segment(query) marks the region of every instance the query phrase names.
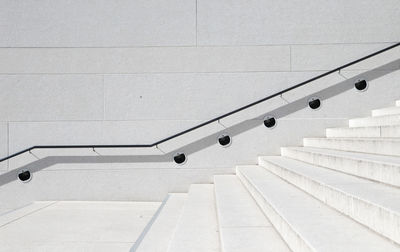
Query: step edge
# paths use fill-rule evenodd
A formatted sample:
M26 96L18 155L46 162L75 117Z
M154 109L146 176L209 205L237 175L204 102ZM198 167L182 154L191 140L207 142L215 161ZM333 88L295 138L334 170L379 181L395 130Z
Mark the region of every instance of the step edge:
M318 252L301 234L301 232L298 232L285 217L280 214L276 207L269 202L267 198L262 194L258 188L246 175L244 171L240 168L245 166L238 166L236 172L237 170L237 175L240 180L243 184L246 189L256 202L259 206L261 210L269 220L274 228L280 236L281 238L293 252L296 249L291 247L295 245L293 245L288 242L282 234L280 229L278 229L266 212L262 206L263 203L268 207L272 209L273 213L280 218L291 231L293 235L294 235L298 238L300 242L304 243L306 249L311 252ZM256 197L258 196L263 202L259 202ZM253 165L259 167L261 166L255 165Z
M359 223L373 231L377 234L386 238L400 246L400 238L396 239L390 236L390 234L386 234L369 225L362 222L357 217L347 214L343 211L339 210L336 206L323 201L317 197L317 194L303 188L293 181L289 181L286 177L276 173L267 168L267 165L262 164L262 162L266 162L279 167L279 169L285 170L285 171L317 184L322 187L325 187L337 192L348 198L357 200L363 203L374 207L377 209L381 209L385 211L390 215L398 216L396 217L400 219L400 213L388 208L382 206L378 204L365 199L359 197L332 186L303 174L294 171L272 161L263 159L260 166L269 171L275 175L299 189L310 195L318 200L323 203L355 221ZM319 167L322 169L326 169L327 168ZM316 166L315 164L311 166ZM350 174L346 176L351 176Z
M314 155L327 156L352 160L356 161L360 161L377 164L382 165L388 165L398 167L400 168L400 162L399 163L395 163L382 161L365 159L357 157L349 157L342 155L327 153L310 150L304 149L301 148L308 148L306 147L281 147L281 149L283 149L305 153L310 153ZM327 149L319 148L322 150L336 150L334 149ZM371 155L371 153L363 153L367 155ZM352 153L352 151L348 151L346 152ZM359 154L361 153L359 152L353 152ZM372 155L376 155L378 154L374 154ZM260 157L265 157L263 156L262 156ZM392 157L397 157L395 156L394 156ZM400 157L399 160L400 161Z

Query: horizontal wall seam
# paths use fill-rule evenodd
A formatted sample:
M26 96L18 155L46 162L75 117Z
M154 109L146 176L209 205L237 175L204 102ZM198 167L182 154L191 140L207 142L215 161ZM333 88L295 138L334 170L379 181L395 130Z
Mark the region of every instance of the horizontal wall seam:
M280 71L274 70L269 71L267 70L263 70L257 71L259 70L239 71L220 71L216 72L204 71L192 72L194 71L182 72L123 72L113 73L99 72L87 73L83 72L79 73L22 73L17 72L9 73L0 73L0 77L2 75L8 76L6 75L129 75L152 74L223 74L228 73L226 74L233 73L297 73L295 72L302 73L309 72L313 73L322 72L329 70L330 69L309 69L307 70L297 70L293 71L285 70ZM366 71L371 69L369 68L355 68L353 69L347 69L341 72L354 71Z
M253 47L274 46L288 46L292 45L295 46L300 45L298 46L307 45L348 45L371 44L381 44L388 43L386 44L395 43L399 41L369 41L365 42L350 42L316 43L291 43L273 44L275 43L267 44L239 44L235 45L225 44L209 44L189 45L175 45L167 46L169 45L161 46L152 45L146 46L103 46L105 47L97 46L92 47L88 46L74 46L66 47L68 46L52 47L41 47L37 46L33 47L22 46L20 47L16 46L14 47L4 46L0 46L0 49L36 49L34 48L41 49L79 49L77 48L84 49L92 49L90 48L97 49L113 49L136 48L180 48L178 47L187 48L193 48L216 47L250 47L255 46Z

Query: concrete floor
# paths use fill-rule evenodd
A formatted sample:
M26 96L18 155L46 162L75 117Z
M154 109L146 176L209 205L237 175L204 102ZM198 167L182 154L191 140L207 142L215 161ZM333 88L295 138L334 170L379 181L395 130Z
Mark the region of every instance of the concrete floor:
M86 251L111 251L115 252L122 251L126 252L130 250L141 233L160 205L160 202L94 202L72 201L43 201L37 202L20 209L0 215L0 251L38 251L42 252L51 251Z

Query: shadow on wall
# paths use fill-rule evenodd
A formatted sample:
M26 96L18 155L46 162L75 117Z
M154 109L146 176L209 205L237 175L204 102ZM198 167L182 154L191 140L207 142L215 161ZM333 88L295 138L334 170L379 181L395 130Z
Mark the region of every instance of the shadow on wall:
M344 92L354 88L354 83L361 78L370 81L378 78L389 73L400 69L400 59L391 62L380 67L367 71L329 87L317 92L307 95L302 98L256 117L249 119L225 129L217 132L167 153L159 155L143 155L121 156L114 156L110 155L104 156L49 156L25 165L0 175L0 187L17 179L19 171L24 170L28 170L32 173L36 172L59 163L68 163L66 164L83 163L143 163L152 162L156 163L165 162L173 162L173 155L184 148L186 156L200 151L212 145L216 144L215 139L222 134L228 132L231 137L233 137L263 124L264 117L269 114L273 114L276 119L282 118L297 111L303 109L308 106L308 98L316 96L323 100L336 96Z

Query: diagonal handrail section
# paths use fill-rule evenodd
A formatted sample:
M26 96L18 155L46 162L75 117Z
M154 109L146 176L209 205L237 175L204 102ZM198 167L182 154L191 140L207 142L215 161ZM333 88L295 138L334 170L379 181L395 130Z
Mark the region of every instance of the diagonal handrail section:
M20 155L24 153L29 152L35 149L49 149L82 148L149 148L154 147L160 144L168 141L190 132L197 129L207 125L220 120L231 115L266 101L270 99L305 85L331 74L353 65L363 61L400 46L400 42L397 43L375 52L328 71L307 80L299 83L290 87L268 96L243 106L224 114L204 122L175 134L160 140L151 144L143 144L121 145L37 145L20 151L0 159L0 163L7 160Z

